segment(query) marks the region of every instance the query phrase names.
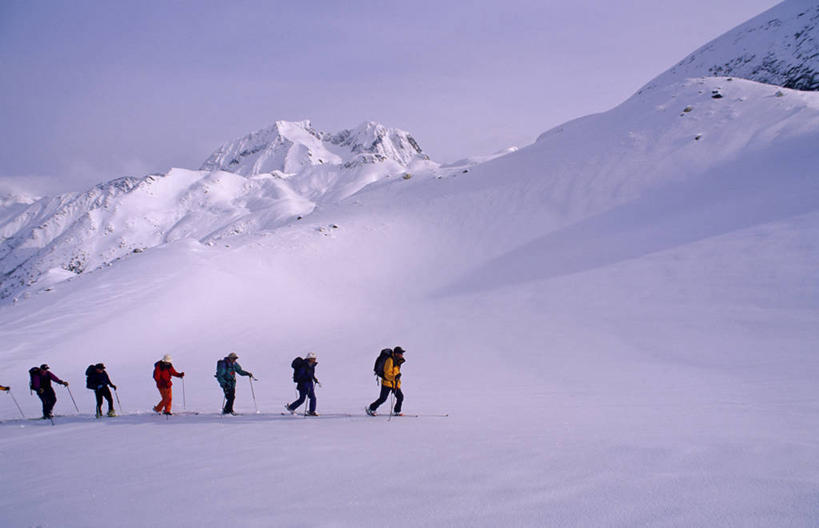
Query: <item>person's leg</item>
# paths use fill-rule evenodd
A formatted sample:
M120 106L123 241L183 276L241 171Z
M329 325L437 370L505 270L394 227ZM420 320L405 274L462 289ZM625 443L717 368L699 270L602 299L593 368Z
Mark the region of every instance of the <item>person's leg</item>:
M114 412L113 398L110 390L107 386L102 389L102 396L106 399L108 406L108 413L110 414ZM99 402L97 407L101 409L101 402Z
M297 387L299 395L298 399L288 405L288 409L292 411L299 407L305 400L307 398L308 392L306 388L300 384Z
M44 405L44 414L47 416L52 416L54 407L57 400L56 395L53 388L46 388L44 394L45 398Z
M159 406L162 412L170 414L172 411L172 387L163 387L159 389L162 396L162 400Z
M41 393L38 392L37 394L40 399L41 399L43 416L44 418L48 417L48 401L45 392Z
M394 409L394 413L397 414L401 412L402 404L404 397L401 389L396 389L394 392L396 399L396 401Z
M101 410L103 398L103 393L102 389L95 389L94 394L95 392L96 406L96 415L98 418L102 414Z
M233 406L235 399L235 386L223 386L226 402L222 413L233 413Z
M314 387L312 383L310 383L307 389L307 394L309 398L309 413L314 415L316 408L316 399Z
M162 407L164 402L165 396L163 392L163 388L158 387L157 388L160 393L161 398L159 402L153 408L154 412L158 413L162 411Z
M369 409L374 412L378 407L386 401L390 393L391 388L385 385L382 385L380 395L377 400L370 404Z

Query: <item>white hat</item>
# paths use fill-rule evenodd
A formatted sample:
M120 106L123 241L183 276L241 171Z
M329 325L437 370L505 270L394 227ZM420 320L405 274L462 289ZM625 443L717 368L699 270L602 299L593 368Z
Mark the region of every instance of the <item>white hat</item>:
M170 363L172 362L172 356L167 354L163 356L162 361Z
M306 359L316 359L317 356L316 355L314 352L310 352L306 355Z

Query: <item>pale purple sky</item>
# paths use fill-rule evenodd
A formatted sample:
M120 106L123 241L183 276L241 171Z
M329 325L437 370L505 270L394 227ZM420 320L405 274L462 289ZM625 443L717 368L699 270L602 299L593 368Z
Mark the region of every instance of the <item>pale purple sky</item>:
M166 171L171 167L197 168L219 144L281 120L310 119L316 128L333 132L371 120L410 131L433 160L445 162L531 143L542 132L570 119L610 109L701 45L778 3L772 0L641 0L353 1L81 1L62 2L2 0L0 9L0 190L21 186L42 194L81 189L103 180Z

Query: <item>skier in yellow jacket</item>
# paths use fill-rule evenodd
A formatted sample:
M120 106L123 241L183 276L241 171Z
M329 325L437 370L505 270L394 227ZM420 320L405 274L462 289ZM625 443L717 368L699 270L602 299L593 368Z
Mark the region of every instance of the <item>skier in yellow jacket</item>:
M401 376L400 367L405 362L404 357L404 350L400 347L395 347L390 355L384 363L383 374L381 381L381 390L379 398L368 406L365 410L370 416L375 416L377 408L386 401L391 393L395 393L396 401L393 411L394 415L401 416L401 410L404 397L401 388Z

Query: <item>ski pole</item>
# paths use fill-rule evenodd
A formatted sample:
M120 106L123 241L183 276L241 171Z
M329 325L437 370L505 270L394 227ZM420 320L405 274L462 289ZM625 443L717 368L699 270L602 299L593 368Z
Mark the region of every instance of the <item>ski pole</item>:
M395 393L395 389L393 387L390 392L390 396L389 413L388 422L390 422L393 414L393 401Z
M68 392L71 398L73 404L77 413L78 414L79 414L79 410L75 400L68 385L66 385L68 384L64 385Z
M118 394L117 389L114 389L114 393L117 401L117 403L120 409L120 413L124 415Z
M255 393L253 385L253 377L248 377L249 381L253 400L256 413L257 414L259 414L256 397L255 398Z
M23 418L25 419L25 416L19 404L16 399L11 392L10 388L7 392L10 395L18 409L18 410Z
M181 379L182 380L183 394L183 409L186 409L186 395L184 378L183 376Z

